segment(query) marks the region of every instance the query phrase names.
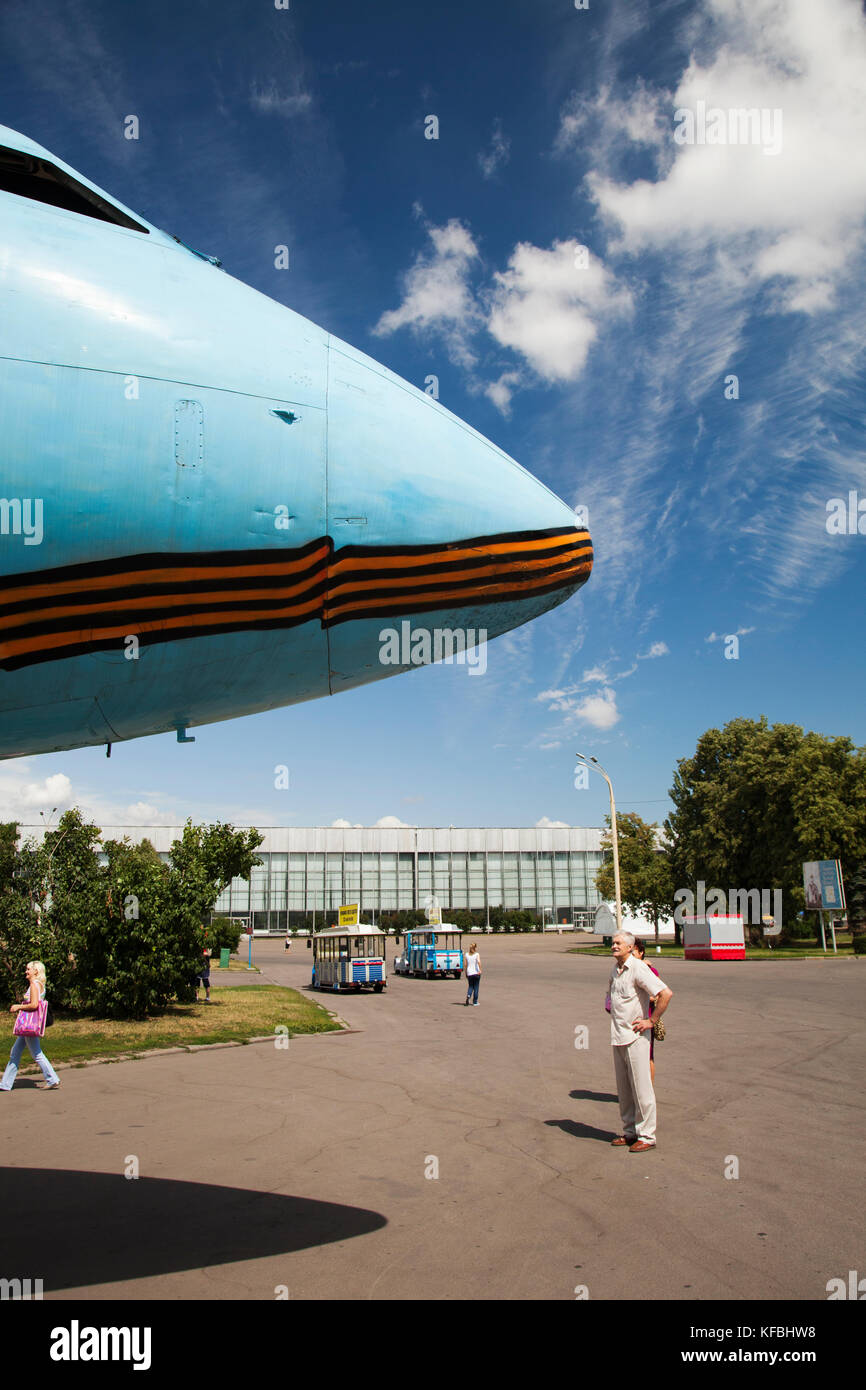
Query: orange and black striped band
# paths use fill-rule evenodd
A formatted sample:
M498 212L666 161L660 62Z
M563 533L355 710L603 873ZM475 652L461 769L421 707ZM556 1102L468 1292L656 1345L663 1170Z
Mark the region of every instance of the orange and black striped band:
M139 555L59 567L0 579L0 667L7 670L122 646L125 637L136 635L146 644L243 631L289 628L316 619L327 628L347 621L510 601L578 587L589 577L593 551L587 531L571 528L478 537L445 545L389 546L348 546L335 551L331 537L324 537L292 550L255 550Z

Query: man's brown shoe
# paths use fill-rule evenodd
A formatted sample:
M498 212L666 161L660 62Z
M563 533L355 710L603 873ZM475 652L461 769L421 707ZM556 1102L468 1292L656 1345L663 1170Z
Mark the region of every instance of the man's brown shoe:
M628 1137L620 1135L614 1138L611 1142L611 1146L630 1146L634 1144L635 1140L634 1138L630 1139Z
M655 1143L648 1143L642 1140L638 1140L630 1145L630 1153L641 1153L655 1148L656 1147Z

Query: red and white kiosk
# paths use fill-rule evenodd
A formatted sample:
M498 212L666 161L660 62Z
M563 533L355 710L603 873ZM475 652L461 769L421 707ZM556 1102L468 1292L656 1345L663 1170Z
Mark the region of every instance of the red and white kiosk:
M702 916L684 916L683 923L684 955L686 960L745 960L744 924L742 915L717 915L709 914Z

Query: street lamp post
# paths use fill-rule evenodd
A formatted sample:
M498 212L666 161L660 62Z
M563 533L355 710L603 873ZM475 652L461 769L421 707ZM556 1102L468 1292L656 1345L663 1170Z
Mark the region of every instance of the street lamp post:
M586 765L591 766L602 775L608 786L610 798L610 806L614 871L616 910L617 933L622 930L622 914L616 814L614 794L611 780L594 756L587 759L585 755L577 752L576 757Z

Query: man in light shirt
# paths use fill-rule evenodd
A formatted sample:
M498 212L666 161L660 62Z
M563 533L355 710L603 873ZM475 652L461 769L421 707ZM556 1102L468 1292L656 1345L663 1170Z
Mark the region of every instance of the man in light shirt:
M656 1101L650 1074L650 1039L653 1023L665 1012L673 992L647 965L632 954L635 938L631 933L621 932L613 937L611 949L615 962L611 972L609 988L610 1000L611 1038L623 1133L612 1141L613 1146L628 1146L631 1153L642 1153L655 1147ZM650 999L657 995L655 1007L651 1010Z

